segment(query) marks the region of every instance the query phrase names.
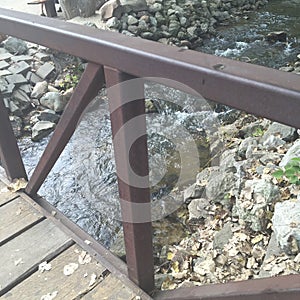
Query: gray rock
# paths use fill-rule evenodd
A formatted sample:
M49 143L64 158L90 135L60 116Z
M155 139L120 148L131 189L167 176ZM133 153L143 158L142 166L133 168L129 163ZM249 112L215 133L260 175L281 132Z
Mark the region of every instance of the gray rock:
M30 106L30 102L31 100L25 92L19 89L14 91L11 97L12 97L13 101L18 103L18 106L22 111L28 109Z
M48 109L45 110L40 113L41 114L37 116L38 120L42 121L46 121L57 124L60 118L55 112L55 111Z
M280 71L289 72L290 72L294 71L294 67L290 66L286 66L288 67L283 67L279 68Z
M5 77L9 75L12 75L12 73L6 69L2 70L0 70L0 77Z
M161 11L163 8L162 4L160 3L155 3L149 7L149 11L153 13Z
M282 167L284 167L291 159L296 157L300 157L300 140L297 140L294 144L287 152L284 156L282 160L279 165Z
M50 55L42 52L38 52L35 54L35 58L40 61L42 62L46 62L50 60L51 59Z
M266 138L262 144L264 149L269 150L267 151L273 150L277 150L277 148L285 144L286 144L286 142L278 136L271 135L267 137Z
M16 62L23 61L27 63L31 63L33 59L34 58L30 55L16 55L18 56L13 56L11 57L11 61Z
M199 198L203 195L204 191L204 186L201 186L196 183L194 183L194 184L190 186L184 190L184 200L185 202L191 199Z
M21 74L25 76L27 73L27 72L31 70L30 64L29 66L26 62L22 61L21 61L11 65L8 69L11 73L17 74Z
M11 65L10 64L3 60L4 61L0 61L0 70L2 70L7 68Z
M41 105L42 105L56 112L62 112L66 104L62 95L58 92L47 92L40 100Z
M169 31L171 35L176 36L177 36L178 33L181 27L180 23L179 22L179 21L172 20L171 22L170 20L169 27Z
M292 127L275 122L271 124L263 136L262 139L263 143L265 141L272 135L280 137L281 139L287 142L291 142L291 141L295 140L296 134L296 129Z
M7 105L11 113L12 114L19 117L23 116L22 110L19 108L15 102L10 100L9 102L8 100L8 105Z
M300 201L289 200L282 202L276 203L274 213L272 220L274 233L277 241L282 249L289 254L296 254L292 252L294 251L292 243L295 238L299 249L300 247Z
M36 74L37 75L44 80L49 78L54 70L55 70L55 68L52 64L47 62L47 63L44 64L37 69Z
M26 76L26 79L30 82L35 85L36 84L39 82L42 82L43 80L42 78L37 75L37 74L32 72L28 72Z
M206 186L206 196L211 202L216 203L220 203L225 206L230 206L231 204L231 195L233 195L236 187L237 177L231 172L223 172L219 170L220 171L215 171L209 176L207 185Z
M31 85L29 84L24 84L20 86L19 89L23 91L28 95L30 95L32 90Z
M203 198L199 199L193 199L188 206L189 216L189 222L192 223L196 223L200 221L203 221L208 215L208 208L210 204L208 200L206 199Z
M5 42L4 44L4 48L12 54L15 55L25 54L28 50L27 44L24 41L13 37L9 37Z
M113 17L111 18L106 22L106 26L109 28L118 29L120 25L120 22L117 17Z
M135 12L144 11L148 10L147 2L144 0L120 0L120 3L122 7L124 7L126 12L130 12L131 11Z
M229 241L233 236L233 233L232 228L230 223L226 223L223 228L214 235L214 239L213 244L215 249L223 249L223 248Z
M51 122L45 121L38 121L32 128L32 140L36 142L36 141L40 141L40 140L48 135L55 129L56 124Z
M47 81L44 81L40 82L36 83L36 84L33 89L31 95L32 98L40 99L48 90L48 85Z
M15 86L19 86L23 84L26 84L27 82L26 78L21 74L11 74L13 75L9 75L5 77L5 78L9 84L14 84Z
M6 61L9 61L13 55L11 53L7 52L3 53L1 53L0 56L0 61L4 61L2 60Z
M135 25L139 23L139 20L133 16L131 15L129 15L127 21L128 25Z
M96 6L96 0L60 0L60 4L63 12L66 19L71 19L77 17L75 16L80 16L85 18L91 16L95 14Z
M280 195L278 187L272 183L263 179L254 179L252 180L247 180L239 196L236 200L235 212L239 218L240 223L248 225L252 230L256 231L260 231L265 230L268 221L265 215L268 206L274 203L278 200Z

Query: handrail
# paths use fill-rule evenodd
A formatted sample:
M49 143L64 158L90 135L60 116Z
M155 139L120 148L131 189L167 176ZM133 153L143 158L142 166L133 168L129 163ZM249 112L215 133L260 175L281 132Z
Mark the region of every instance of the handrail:
M299 104L300 92L299 77L293 74L249 64L198 52L160 44L155 42L126 36L116 33L65 22L4 9L0 9L0 32L11 35L64 52L83 58L90 62L111 67L138 77L151 77L171 79L189 86L204 97L229 106L299 128ZM281 111L285 111L289 118L284 117Z
M36 175L32 176L26 189L27 193L34 195L52 167L74 130L81 112L104 82L102 69L104 65L105 81L108 87L135 77L141 78L150 77L154 81L174 85L171 80L179 82L174 86L190 93L198 93L211 100L292 126L300 128L300 78L296 75L201 53L164 45L154 42L125 36L120 34L18 12L0 9L0 33L14 36L86 59L89 64L69 103L36 169ZM137 224L130 221L134 213L134 204L150 203L149 188L135 188L118 177L120 199L125 200L121 204L122 209L126 251L129 277L148 292L154 288L151 230L151 222ZM114 94L109 94L110 105L113 101L120 105L118 110L110 109L113 135L130 119L144 114L144 99L138 99L136 106L124 105L124 91L121 86ZM139 158L139 164L135 165L136 171L143 176L147 176L148 166L147 141L143 137L133 148L132 154ZM121 134L122 146L114 141L117 172L129 173L129 168L121 158L120 153L128 150L125 137L130 133L126 130ZM144 115L136 126L146 134ZM5 160L9 154L0 152L1 160ZM5 142L3 135L0 135L0 149ZM258 285L252 284L253 291L259 291ZM1 108L1 116L5 115L4 108ZM4 118L1 118L0 126L2 126ZM150 213L150 205L146 213ZM287 288L294 288L287 284Z

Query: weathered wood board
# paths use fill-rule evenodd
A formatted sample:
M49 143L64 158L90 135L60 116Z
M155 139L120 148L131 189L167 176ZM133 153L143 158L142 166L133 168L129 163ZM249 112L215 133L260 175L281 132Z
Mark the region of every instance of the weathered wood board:
M97 300L101 299L102 300L132 300L139 299L133 291L119 280L120 279L115 278L111 273L110 275L106 277L103 281L90 292L81 299L86 300Z
M12 201L0 207L0 214L1 218L0 227L0 245L6 240L11 237L12 237L32 224L44 217L28 203L23 199L19 197Z
M39 270L18 285L3 296L3 299L20 299L24 300L41 299L43 296L56 294L55 300L75 299L77 296L78 299L92 289L100 282L102 281L102 274L107 270L93 259L84 251L79 246L75 245L66 250L46 265L51 269L49 270ZM68 276L64 274L64 268L69 268L71 271L74 266L74 272Z
M3 245L0 248L0 265L1 269L0 276L0 296L9 287L29 273L43 261L48 259L54 255L71 242L70 238L50 221L44 220Z

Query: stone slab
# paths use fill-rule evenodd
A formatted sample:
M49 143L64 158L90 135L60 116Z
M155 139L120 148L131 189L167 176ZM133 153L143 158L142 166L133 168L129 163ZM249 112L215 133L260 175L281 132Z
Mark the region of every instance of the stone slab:
M36 83L44 81L43 80L43 79L37 75L37 74L30 71L29 71L26 76L27 80L31 82L31 83L35 85Z
M43 79L47 79L55 69L55 67L50 63L46 63L44 64L37 70L36 74Z
M8 68L10 66L9 62L8 64L5 60L1 60L3 61L0 61L0 70Z
M11 65L8 69L11 73L18 74L26 75L29 70L30 72L31 68L29 64L28 65L25 61L21 61L16 63L15 63Z
M0 78L1 76L4 77L12 74L9 70L5 69L3 70L0 70Z
M10 83L15 84L17 86L27 83L27 81L25 77L21 74L12 74L14 75L9 75L5 77L9 84Z
M1 61L5 60L6 61L12 59L10 58L14 56L10 53L8 52L6 53L4 53L0 54L0 59Z
M11 57L11 61L16 62L23 61L28 63L32 62L33 59L31 55L19 55Z

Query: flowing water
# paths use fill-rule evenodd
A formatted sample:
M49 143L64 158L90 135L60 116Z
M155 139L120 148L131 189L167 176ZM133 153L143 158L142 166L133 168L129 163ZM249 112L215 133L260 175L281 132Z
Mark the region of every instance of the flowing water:
M77 128L74 135L40 190L39 193L85 230L108 247L120 229L118 196L109 117L106 98L102 93L88 109ZM150 173L153 184L152 191L152 198L157 202L160 211L163 205L159 201L173 189L179 189L185 184L192 182L195 178L195 174L209 159L209 146L207 142L219 125L219 116L205 99L192 97L172 89L167 89L159 85L147 84L146 89L146 98L152 99L157 112L147 115L148 138L149 136ZM260 12L249 13L249 19L241 19L237 25L221 27L216 37L204 43L202 51L241 60L250 60L255 63L277 68L295 59L296 55L300 53L299 43L300 35L300 1L294 0L285 2L278 0L273 0ZM19 143L28 173L31 174L49 138L45 139L41 142L33 144L29 139L25 138ZM271 45L263 39L270 32L279 30L287 31L289 37L287 43L276 43ZM182 163L186 166L184 175L180 174ZM181 183L177 181L181 175Z

